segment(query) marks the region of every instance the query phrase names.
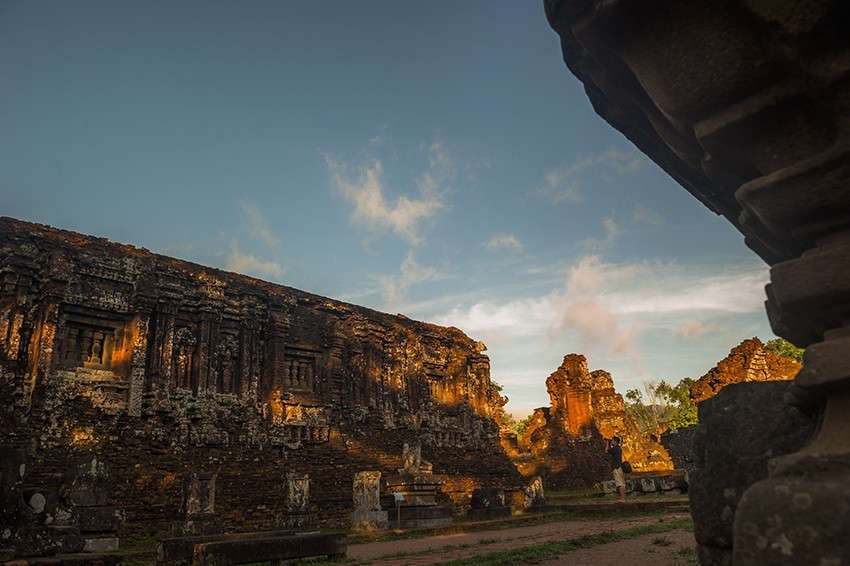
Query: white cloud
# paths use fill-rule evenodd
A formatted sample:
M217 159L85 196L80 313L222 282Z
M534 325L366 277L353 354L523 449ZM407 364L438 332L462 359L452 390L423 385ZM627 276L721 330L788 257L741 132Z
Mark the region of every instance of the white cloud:
M246 221L249 232L254 238L264 243L271 248L279 247L280 241L274 234L257 206L252 203L242 202L241 205L243 215Z
M615 297L617 312L626 315L646 315L670 313L716 312L729 313L742 313L759 311L763 308L765 297L764 287L768 279L768 271L766 267L748 272L712 274L697 274L691 275L674 266L661 266L658 272L652 275L650 280L659 286L656 292L646 289L639 294L621 294Z
M508 344L520 338L536 336L559 348L565 341L589 355L594 353L619 354L636 360L642 355L637 341L644 332L664 331L684 334L714 331L714 325L697 326L692 322L702 316L736 315L761 312L765 295L763 287L768 278L767 267L759 266L715 275L705 269L687 269L674 263L609 263L594 255L585 255L566 270L563 285L538 296L521 297L506 301L480 300L469 306L457 306L430 318L439 324L457 326L466 332L487 342Z
M568 269L565 291L555 291L553 298L555 318L549 325L550 333L573 331L577 336L584 352L600 348L619 353L635 356L637 351L633 342L636 333L634 324L629 324L618 315L613 307L611 296L612 289L617 289L633 280L635 274L641 270L641 266L630 264L618 266L604 263L597 255L583 256L577 264Z
M596 238L588 238L584 240L583 244L586 249L591 250L601 250L610 247L623 232L613 218L608 217L602 220L601 222L605 235L602 239Z
M518 299L501 303L486 301L477 302L469 307L454 307L449 312L435 316L435 322L440 325L455 326L472 335L485 335L492 332L497 333L506 333L517 336L523 335L527 336L545 333L547 322L551 317L551 296Z
M437 276L437 269L420 265L416 260L412 249L406 255L400 266L398 275L377 277L382 289L384 308L391 310L397 308L406 300L408 291L413 285L433 279Z
M544 185L538 189L538 193L551 198L554 204L565 203L581 203L584 199L581 193L581 187L589 182L591 177L595 180L602 178L609 178L614 174L618 176L627 175L638 171L643 165L642 156L631 148L626 149L610 147L602 152L579 159L564 167L547 172L543 177Z
M266 278L281 279L285 271L280 263L273 261L262 260L253 254L244 252L239 249L237 242L233 241L231 245L231 251L227 257L225 269L239 273L250 275L260 278Z
M340 195L354 205L352 216L353 221L370 229L381 230L390 230L412 245L421 244L420 226L422 222L435 216L437 212L445 208L444 196L449 190L447 183L453 174L453 165L443 146L435 141L428 149L429 169L413 180L419 192L418 198L401 195L393 201L387 195L387 190L382 179L383 167L380 160L374 159L371 164L355 167L335 160L329 156L325 157L333 185Z
M676 379L686 375L701 375L742 339L769 332L763 311L764 285L768 279L768 268L754 259L740 265L722 269L709 265L684 265L652 261L610 262L597 255L586 255L575 260L555 282L547 269L540 270L546 284L536 285L537 277L524 286L495 286L441 300L407 305L405 312L414 317L457 328L488 345L493 379L502 384L511 400L511 410L524 411L530 407L548 404L544 380L568 353L584 353L591 368L610 370L620 391L639 386L642 380L659 378Z
M484 247L491 251L505 250L513 252L520 252L524 249L522 244L515 235L507 233L493 235L490 239L483 243Z
M704 323L700 320L696 319L687 321L678 328L679 332L682 336L690 338L695 338L708 333L714 332L717 330L717 326L711 323L707 324Z

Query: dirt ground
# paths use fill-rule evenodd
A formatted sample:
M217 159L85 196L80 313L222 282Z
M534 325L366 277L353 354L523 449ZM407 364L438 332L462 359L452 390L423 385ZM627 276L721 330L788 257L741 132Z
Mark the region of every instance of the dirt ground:
M592 519L570 520L531 526L428 537L356 544L349 544L347 556L358 564L378 564L391 566L439 564L446 561L539 544L629 528L659 522L659 516L610 519ZM596 566L619 565L624 563L639 564L650 563L654 566L686 566L696 564L693 532L683 529L651 534L563 553L559 558L541 563L549 565L568 564L592 564ZM685 513L664 515L663 521L688 517Z

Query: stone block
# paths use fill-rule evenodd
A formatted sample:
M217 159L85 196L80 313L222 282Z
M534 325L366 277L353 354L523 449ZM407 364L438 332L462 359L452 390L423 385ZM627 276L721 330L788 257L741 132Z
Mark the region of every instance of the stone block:
M351 530L358 532L368 532L387 529L389 524L388 511L378 510L357 510L351 514Z
M504 490L497 488L478 488L473 491L471 498L471 507L474 509L484 509L492 507L501 507L505 506L505 494Z
M733 522L741 495L751 485L768 476L767 462L770 457L795 451L801 447L812 432L813 423L799 411L785 404L783 397L789 386L788 382L748 382L726 386L714 397L699 404L700 423L695 437L694 450L696 469L691 473L689 489L695 537L699 544L711 548L712 562L702 562L706 565L724 564L728 557L721 557L720 549L726 549L730 560L733 543Z
M80 552L85 545L78 529L74 527L26 527L20 529L15 535L13 542L16 550L16 555L20 557L39 556Z
M638 482L641 492L646 493L656 492L659 489L656 480L653 478L642 478L638 480Z
M94 532L112 532L117 531L123 522L124 518L123 512L115 506L99 506L95 507L78 507L74 508L72 514L76 519L75 523L83 533Z
M277 518L275 522L276 527L281 529L304 530L309 530L315 527L317 523L316 517L310 513L287 513Z
M173 536L183 536L202 535L219 533L223 530L220 522L214 515L197 515L186 520L173 523L170 530Z
M192 564L199 566L252 563L257 562L274 561L321 556L335 558L344 557L347 549L347 539L343 534L311 533L307 534L238 540L225 540L195 544Z
M118 537L104 537L102 538L88 538L84 539L84 543L83 552L91 553L112 552L119 550L119 541Z
M656 479L658 487L661 491L666 491L677 490L684 491L687 489L687 485L684 475L680 476L664 476Z
M510 506L492 506L494 507L480 508L472 508L467 513L467 517L471 520L480 521L497 519L508 518L512 515Z
M438 506L426 506L414 507L399 507L400 513L391 513L390 525L396 528L423 528L450 525L453 521L451 508ZM397 523L400 516L400 525Z
M734 530L733 561L735 565L750 566L768 564L779 566L793 566L799 564L847 564L850 553L847 538L850 525L850 498L848 492L847 480L850 469L850 454L796 454L785 458L795 460L789 465L780 458L778 463L783 469L749 488L742 496L735 518Z
M290 530L276 530L274 531L266 531L224 534L189 536L167 538L159 541L157 548L157 564L166 564L191 560L192 555L196 544L225 540L240 540L262 538L269 538L289 536L295 534Z

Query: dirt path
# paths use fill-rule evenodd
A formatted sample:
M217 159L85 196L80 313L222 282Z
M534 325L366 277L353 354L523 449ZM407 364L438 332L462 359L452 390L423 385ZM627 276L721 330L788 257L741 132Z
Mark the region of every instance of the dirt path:
M348 558L356 560L358 564L378 564L390 566L438 564L450 560L584 536L656 523L660 520L658 516L594 520L590 519L562 521L524 527L445 535L423 538L352 544L348 546ZM683 529L663 533L653 534L568 552L557 560L545 562L545 564L593 564L597 566L620 564L625 556L632 563L650 562L655 566L676 566L696 563L690 550L694 547L693 533ZM667 514L662 520L683 519L687 514Z

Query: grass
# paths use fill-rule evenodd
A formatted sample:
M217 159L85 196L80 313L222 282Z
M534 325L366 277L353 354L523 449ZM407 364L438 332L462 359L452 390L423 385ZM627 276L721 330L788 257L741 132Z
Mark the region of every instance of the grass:
M574 519L589 519L588 514L583 511L557 510L528 513L498 520L475 522L469 521L463 518L456 518L454 523L450 526L431 529L421 529L396 533L385 531L378 534L348 534L348 540L349 544L395 540L414 538L426 538L432 536L488 530L499 530L538 525ZM599 511L593 514L592 519L617 518L626 518L638 516L661 516L670 512L666 509L644 510L635 507L615 505L607 506L600 505Z
M668 531L692 525L690 518L681 520L661 521L657 524L618 531L614 531L572 539L478 556L472 561L456 561L451 564L504 564L529 563L547 558L534 558L538 554L544 556L597 545L651 533ZM378 534L348 534L348 544L356 544L365 542L388 541L487 530L503 530L574 519L588 519L586 513L557 508L553 510L522 514L494 521L471 522L456 517L453 526L397 533L385 532ZM149 535L137 535L131 539L122 539L120 553L125 555L124 564L128 566L139 566L150 564L155 557L156 539ZM617 518L662 516L670 511L664 510L642 510L633 506L600 505L600 512L593 512L593 519ZM554 500L567 497L573 501L601 501L595 490L575 490L571 491L548 492L547 496ZM299 564L315 566L353 562L345 559L333 561L321 558L287 562L290 564ZM496 539L484 539L471 546L484 546L494 543ZM666 546L664 537L657 537L652 545ZM383 559L404 557L413 553L399 553ZM448 550L461 547L445 547L438 550ZM481 562L492 556L493 562ZM506 559L499 558L503 553L508 555Z
M693 520L688 518L670 520L614 531L606 532L508 550L477 554L475 556L440 563L451 566L512 566L516 564L533 564L557 558L561 555L571 551L624 540L648 534L667 532L682 529L693 530ZM494 539L484 539L474 544L455 545L414 552L400 552L379 557L373 563L379 563L383 560L403 558L409 556L419 556L432 552L441 552L491 544L498 541ZM295 562L291 564L318 566L327 566L355 561L350 559L337 561L315 559ZM664 537L657 537L652 544L665 546L672 543ZM695 551L691 549L684 549L678 554L695 559Z
M479 555L473 557L455 560L443 564L453 566L508 566L522 563L532 564L547 560L554 559L567 552L628 539L647 534L663 532L680 529L691 529L693 525L691 518L649 524L618 531L611 531L559 541L555 541L538 545Z

